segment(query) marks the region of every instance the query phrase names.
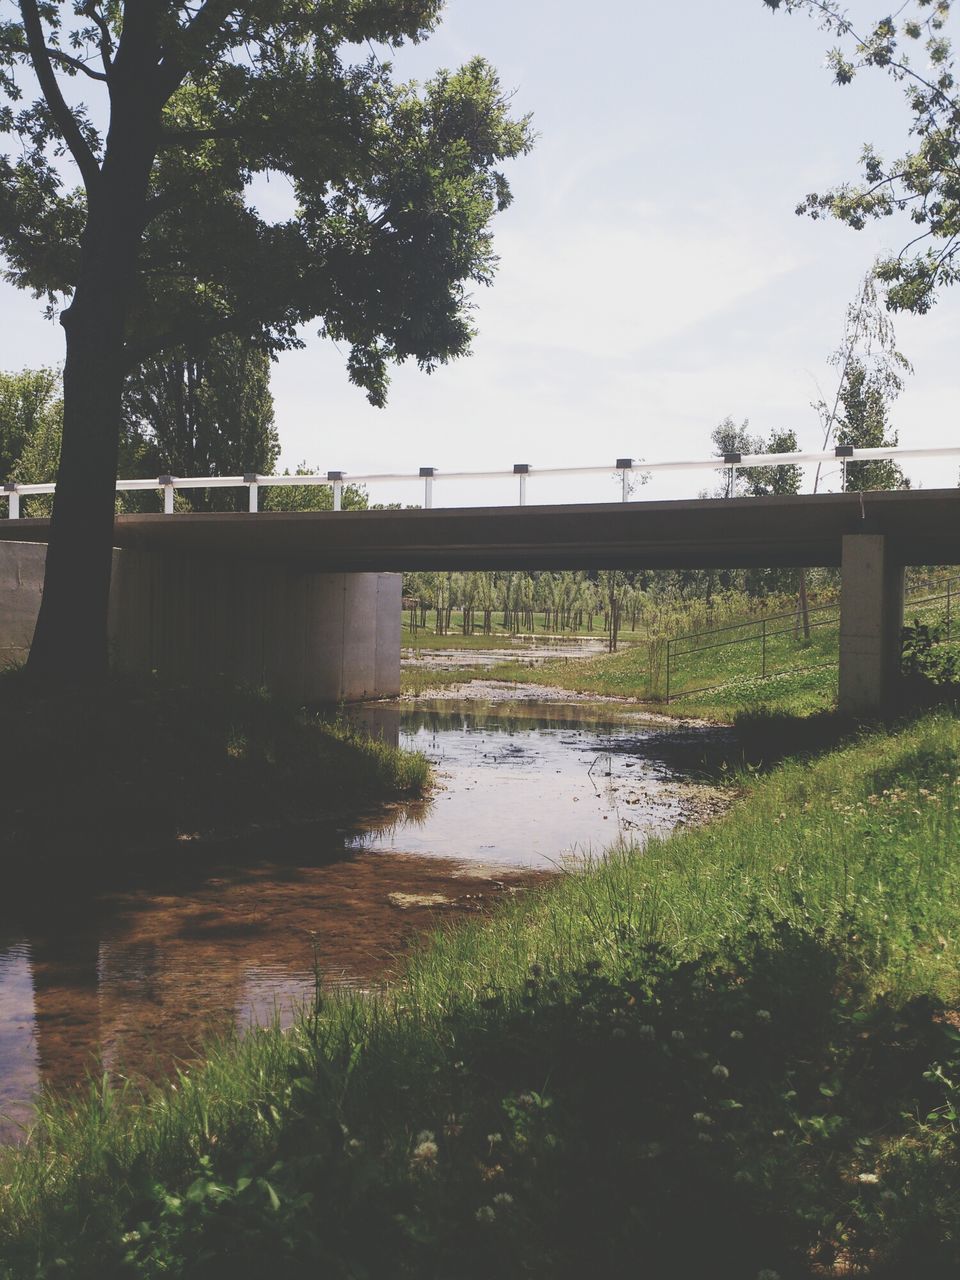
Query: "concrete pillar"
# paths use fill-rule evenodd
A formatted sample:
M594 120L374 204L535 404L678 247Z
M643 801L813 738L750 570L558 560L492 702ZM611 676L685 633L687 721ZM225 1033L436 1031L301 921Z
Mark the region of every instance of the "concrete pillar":
M894 705L899 681L900 639L903 621L904 567L891 559L884 536L875 534L844 535L842 542L840 641L839 710L853 715L870 716L881 713Z

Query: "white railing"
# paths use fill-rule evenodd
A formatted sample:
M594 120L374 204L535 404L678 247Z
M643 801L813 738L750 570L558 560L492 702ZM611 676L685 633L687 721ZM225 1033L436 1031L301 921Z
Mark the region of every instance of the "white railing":
M639 474L643 480L655 473L694 470L723 470L727 474L727 493L733 495L737 471L755 468L839 462L844 473L848 462L880 460L927 460L960 457L960 447L906 448L858 448L838 445L833 451L749 455L733 454L694 460L651 462L619 457L613 466L555 467L534 467L527 464L514 464L510 470L444 472L432 467L420 467L417 472L388 474L350 474L332 470L322 474L269 476L249 473L241 476L213 477L178 477L167 475L147 479L117 480L117 492L153 490L162 492L164 514L174 514L174 495L178 489L248 488L250 512L257 512L260 488L291 486L326 486L332 488L334 511L342 510L343 484L420 482L423 486L423 507L432 509L435 482L515 479L518 483L518 505L526 505L527 482L530 477L621 475L621 501L630 501L632 474ZM9 482L0 487L0 497L6 497L8 518L20 518L20 496L54 494L56 485Z

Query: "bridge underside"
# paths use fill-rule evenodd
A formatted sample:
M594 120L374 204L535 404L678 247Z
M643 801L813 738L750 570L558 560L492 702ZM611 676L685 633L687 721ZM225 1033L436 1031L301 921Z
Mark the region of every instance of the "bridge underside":
M257 579L285 578L300 595L314 590L307 581L322 574L365 575L411 570L652 569L841 566L840 707L852 713L869 716L894 702L898 680L904 565L960 564L960 489L941 490L568 506L314 513L126 515L116 518L114 544L125 551L151 553L172 565L202 564L204 582L235 581L245 564ZM50 528L47 520L0 521L0 538L45 543ZM207 595L226 598L209 587L191 593L188 605L194 637L206 632ZM244 595L247 608L267 609L268 591L227 592L231 599ZM217 635L230 636L235 627L225 616L218 623ZM296 615L287 611L289 632L297 631ZM316 612L318 635L326 614Z
M496 569L702 568L841 566L843 536L865 534L885 536L888 557L902 564L960 564L960 489L922 491L579 505L350 512L226 514L122 515L115 522L115 545L121 548L283 562L328 572ZM0 536L20 541L48 539L48 520L0 521Z

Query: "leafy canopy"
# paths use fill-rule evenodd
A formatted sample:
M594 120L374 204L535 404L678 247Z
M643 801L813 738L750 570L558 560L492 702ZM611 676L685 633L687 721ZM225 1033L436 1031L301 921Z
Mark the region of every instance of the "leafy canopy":
M489 283L496 265L488 223L511 199L500 162L527 151L533 139L528 118L514 118L494 70L479 57L456 71L442 71L424 87L394 82L390 63L379 60L371 42L392 46L425 38L438 21L442 0L251 0L240 7L221 0L74 0L20 0L20 20L0 21L0 128L13 142L0 161L0 243L9 279L56 307L76 289L86 216L111 195L110 149L131 130L149 151L149 190L123 356L129 369L172 346L199 347L223 333L234 333L270 352L299 345L298 326L319 317L323 333L349 346L348 374L377 405L385 402L389 364L412 359L427 371L467 350L473 333L469 285ZM251 203L251 182L261 175L289 186L295 210L271 222Z
M917 233L899 253L879 261L875 272L886 285L886 301L891 308L924 313L935 303L938 288L960 280L960 99L955 78L952 43L946 33L951 11L950 0L906 0L893 15L882 16L861 29L836 0L762 0L771 10L810 12L839 42L828 53L828 64L838 85L848 85L863 68L880 68L902 86L910 117L910 134L915 145L903 156L887 161L868 143L861 154L862 181L807 195L796 211L816 218L831 216L859 230L870 220L904 212L915 225Z

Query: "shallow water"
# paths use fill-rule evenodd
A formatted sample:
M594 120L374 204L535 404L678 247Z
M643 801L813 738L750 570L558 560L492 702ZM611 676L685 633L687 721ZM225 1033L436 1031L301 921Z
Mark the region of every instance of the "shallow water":
M328 984L377 985L397 967L411 943L443 918L478 911L512 891L544 881L558 866L618 841L672 828L691 803L667 746L672 736L640 723L591 722L559 707L475 711L447 706L377 709L377 724L389 734L393 717L402 745L421 750L435 763L442 786L431 799L338 827L322 824L249 834L239 841L186 846L189 853L130 883L92 894L84 901L48 899L0 908L0 1136L14 1139L41 1084L62 1088L104 1071L136 1077L162 1075L175 1059L191 1059L211 1033L291 1014L313 991L315 960Z

